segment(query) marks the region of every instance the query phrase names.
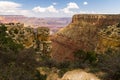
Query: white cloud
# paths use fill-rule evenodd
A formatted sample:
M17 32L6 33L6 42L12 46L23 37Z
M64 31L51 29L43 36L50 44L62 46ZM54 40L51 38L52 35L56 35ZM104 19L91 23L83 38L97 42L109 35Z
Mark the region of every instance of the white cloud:
M67 8L72 9L78 9L79 7L76 3L72 2L71 2L67 4Z
M3 8L16 8L21 6L22 5L14 2L6 1L0 1L0 7Z
M83 11L79 9L79 5L78 7L77 3L73 2L71 2L65 5L67 6L63 8L56 10L58 9L54 7L57 6L58 3L54 2L50 6L46 7L37 6L30 10L24 9L22 5L22 4L14 2L10 0L0 0L0 15L21 15L35 17L69 17L75 14L80 14L78 13L83 14L118 14L120 13L119 10L115 11L111 10L113 11L107 10L103 10L99 12L97 11L98 12L94 11L84 11L83 9ZM85 1L84 3L83 1L83 5L88 5L89 3Z
M86 2L83 2L83 5L88 5L88 2L84 1Z
M54 6L52 5L50 6L46 9L50 12L58 13L58 12Z
M77 13L78 11L75 10L80 8L79 7L76 3L72 2L71 2L69 3L68 3L66 7L62 9L58 9L58 10L54 7L56 6L53 6L57 3L54 3L54 5L47 6L49 7L44 7L38 6L33 8L32 10L34 13L35 14L37 15L35 16L39 16L46 17L44 16L51 17L59 17L66 16L67 17L72 16L72 15Z
M96 12L82 11L80 10L78 5L76 3L72 2L71 2L66 5L67 6L63 8L58 10L55 8L55 5L58 3L51 3L53 4L47 7L45 7L37 6L30 10L24 9L23 10L22 4L17 3L10 1L0 1L0 15L22 15L26 16L39 17L69 17L77 13L77 14L80 13L94 13Z
M34 12L45 12L46 10L46 8L43 8L39 6L35 7L32 9Z
M51 3L54 5L57 5L57 3L55 2Z
M22 8L22 4L17 3L10 1L0 1L0 15L22 15L29 16L33 14L31 13L30 12L29 10L20 9Z
M33 8L32 10L35 12L47 12L58 13L58 12L54 6L52 5L48 6L50 7L42 7L38 6Z
M67 7L62 9L61 11L65 12L63 13L69 13L71 14L76 13L70 9L79 9L79 7L76 3L72 2L71 2L67 4Z
M22 5L14 2L6 1L0 1L0 12L15 12L15 10L18 10L21 6Z
M63 8L65 9L60 10L67 14L70 13L70 14L74 13L72 10L71 12L69 8Z
M79 7L76 3L72 2L68 3L66 7L62 9L57 10L55 7L55 5L58 3L51 3L53 4L47 7L45 7L37 6L30 10L24 9L22 6L22 4L11 1L0 1L0 15L20 15L29 16L33 17L31 16L36 17L62 17L66 16L67 17L71 16L76 13L75 10L78 9L79 9Z

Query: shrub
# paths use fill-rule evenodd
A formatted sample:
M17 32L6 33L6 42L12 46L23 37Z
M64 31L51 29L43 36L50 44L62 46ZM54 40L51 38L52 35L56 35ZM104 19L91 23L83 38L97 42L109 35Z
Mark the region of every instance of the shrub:
M1 25L0 28L0 48L1 48L6 51L7 49L7 51L11 50L15 52L20 51L18 50L23 49L23 45L22 44L18 44L14 42L12 38L8 36L7 32L6 34L7 28L4 26L6 25Z
M89 61L91 63L92 63L96 62L97 58L97 57L96 53L91 51L87 52L86 52L82 50L77 50L79 51L74 52L74 55L75 59L81 63L86 63L84 62Z
M17 54L13 52L8 52L0 51L0 80L34 80L36 72L35 72L37 67L41 66L40 65L40 62L37 62L35 58L35 53L34 49L26 49L24 50L23 50L17 53Z
M104 54L102 54L98 56L98 60L97 67L103 71L107 73L107 75L105 79L107 78L107 80L112 80L110 79L116 80L120 80L120 76L119 78L120 74L120 51L116 51L111 49L110 51L110 49Z
M39 71L36 71L35 78L34 80L46 80L47 76L45 75L41 75Z

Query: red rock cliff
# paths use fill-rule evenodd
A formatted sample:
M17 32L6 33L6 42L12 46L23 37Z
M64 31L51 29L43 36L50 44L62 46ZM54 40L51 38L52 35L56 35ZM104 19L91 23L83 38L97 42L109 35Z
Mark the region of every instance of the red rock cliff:
M101 15L93 14L78 14L73 16L72 21L68 26L60 30L57 34L53 36L52 41L53 41L52 46L53 44L52 56L53 58L59 61L68 60L72 60L73 58L73 52L77 50L81 49L85 51L91 51L95 50L95 49L97 45L98 39L99 39L97 33L98 35L98 33L102 28L106 28L109 24L110 25L116 24L120 22L120 15L106 15L108 14L104 15L100 14Z
M72 23L79 23L84 21L85 22L93 24L97 26L101 26L102 28L102 25L111 25L115 24L115 23L120 21L120 15L112 15L108 14L110 15L106 14L102 15L104 14L89 14L91 15L87 14L80 14L82 15L78 14L76 15L74 15L72 19Z

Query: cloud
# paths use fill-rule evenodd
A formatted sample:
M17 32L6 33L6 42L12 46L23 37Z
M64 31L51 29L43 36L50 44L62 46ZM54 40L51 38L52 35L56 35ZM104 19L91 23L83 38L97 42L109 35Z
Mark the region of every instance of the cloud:
M22 8L22 4L17 3L10 1L0 1L0 15L22 15L29 16L34 14L30 13L30 11L28 10L20 9Z
M50 11L48 12L58 13L58 11L56 9L52 4L51 6L49 6L46 10Z
M32 9L34 12L45 12L46 10L46 8L43 8L39 6L35 7Z
M72 15L77 13L76 9L79 9L79 7L76 3L72 2L70 2L66 5L67 6L61 9L56 10L58 9L55 8L54 4L55 6L56 4L57 3L53 3L54 5L49 5L51 6L45 7L37 6L32 9L32 10L34 13L35 14L37 15L35 16L39 16L46 17L44 16L51 17L61 17L66 16L67 17L72 16Z
M86 2L83 2L83 5L88 5L88 2L84 1Z
M14 2L6 1L0 1L0 12L15 12L15 10L18 10L21 6L22 5Z
M80 10L78 5L76 5L78 4L74 2L70 2L66 4L66 7L56 10L58 9L54 7L56 6L54 5L58 4L54 2L55 3L51 3L53 4L47 7L43 7L39 6L34 7L30 10L24 9L22 6L22 4L11 1L0 1L0 15L21 15L33 17L69 17L73 15L73 14L80 13L89 13L86 11L87 12L83 11ZM92 13L94 13L93 11Z
M0 1L0 7L3 8L14 8L21 7L21 4L15 3L16 2L4 1Z
M55 2L51 3L54 5L57 5L57 3Z
M72 11L73 9L79 9L79 6L75 3L74 2L71 2L67 4L67 7L63 8L61 11L63 11L64 13L76 13ZM72 10L71 9L72 9Z
M72 9L78 9L79 7L76 3L72 2L71 2L67 4L67 8Z
M42 7L38 6L33 8L32 10L35 12L43 12L41 13L45 12L58 13L58 9L57 11L56 8L52 5L51 5L47 7Z
M76 3L72 2L68 3L66 7L62 9L57 10L55 7L55 5L58 3L53 2L55 3L51 3L53 4L47 7L45 7L37 6L30 10L24 9L22 6L22 4L11 1L0 1L0 15L21 15L35 17L61 17L66 16L67 17L71 16L76 13L78 13L74 11L77 9L79 9L79 7Z

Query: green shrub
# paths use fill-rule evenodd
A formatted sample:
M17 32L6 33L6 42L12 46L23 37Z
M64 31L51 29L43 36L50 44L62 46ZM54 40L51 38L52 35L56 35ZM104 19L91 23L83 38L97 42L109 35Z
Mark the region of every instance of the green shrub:
M23 49L23 45L22 44L18 44L14 42L12 38L8 36L7 32L6 34L7 28L4 26L6 25L1 25L0 28L0 48L1 48L6 51L7 49L7 51L11 50L15 52L20 51L18 50Z
M109 80L113 79L114 80L120 80L120 76L119 78L120 74L120 51L116 51L111 49L112 50L109 49L105 54L101 54L98 56L98 60L97 67L101 70L107 73L107 75L105 79Z
M47 76L45 75L41 75L39 71L36 71L35 78L34 80L46 80Z
M96 53L91 51L87 52L86 52L82 50L77 50L79 51L74 52L74 55L75 59L81 63L86 63L84 62L89 61L91 63L92 63L96 62L97 58L97 57Z

